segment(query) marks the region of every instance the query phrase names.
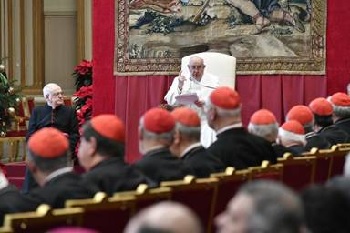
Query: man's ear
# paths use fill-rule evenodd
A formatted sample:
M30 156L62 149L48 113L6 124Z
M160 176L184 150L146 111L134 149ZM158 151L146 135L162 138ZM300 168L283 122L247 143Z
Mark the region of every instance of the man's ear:
M51 102L50 97L49 99L50 95L48 93L45 97L46 102Z
M138 133L139 140L143 140L144 136L143 135L143 129L141 128L139 128Z
M180 144L181 140L181 135L179 131L177 130L176 130L173 137L173 142L172 143L176 145Z
M90 154L94 155L97 149L97 139L94 137L90 137L88 141L90 145L90 149L92 153Z
M33 161L29 160L27 160L26 163L27 166L30 171L34 174L37 172L37 167Z
M216 109L215 108L211 108L209 111L209 115L208 113L210 121L214 121L216 119L217 115Z

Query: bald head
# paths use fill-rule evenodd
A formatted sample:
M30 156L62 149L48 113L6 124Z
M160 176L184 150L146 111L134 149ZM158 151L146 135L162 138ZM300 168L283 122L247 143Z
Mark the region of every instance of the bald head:
M125 230L124 233L138 233L142 232L142 229L154 229L154 232L184 233L190 232L193 233L201 233L202 231L199 219L197 217L190 209L183 205L178 203L166 201L152 206L139 212L136 216L132 218Z

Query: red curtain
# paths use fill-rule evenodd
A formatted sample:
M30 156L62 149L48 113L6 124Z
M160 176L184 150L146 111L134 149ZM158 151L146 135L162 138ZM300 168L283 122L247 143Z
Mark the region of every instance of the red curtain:
M348 69L350 62L346 52L350 51L350 32L346 29L350 28L350 20L346 18L350 4L347 0L339 0L337 1L328 1L327 18L327 71L326 76L290 76L284 75L238 76L236 82L237 90L241 94L243 103L243 120L246 125L251 114L258 109L263 107L272 110L276 115L280 122L283 122L284 114L295 104L308 104L313 98L346 90L346 84L350 82ZM138 145L138 125L139 117L148 109L160 104L172 80L172 76L117 77L113 75L115 19L114 11L115 7L115 0L94 0L93 9L93 58L95 63L94 70L94 115L105 113L115 113L123 119L127 126L127 145L126 157L129 162L133 162L139 158Z

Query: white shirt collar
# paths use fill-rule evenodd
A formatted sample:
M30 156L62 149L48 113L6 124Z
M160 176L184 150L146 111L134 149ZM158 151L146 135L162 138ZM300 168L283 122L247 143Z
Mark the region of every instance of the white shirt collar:
M65 173L71 172L74 169L71 167L64 167L59 169L58 169L50 174L50 175L47 176L45 180L47 182L56 177L61 175Z

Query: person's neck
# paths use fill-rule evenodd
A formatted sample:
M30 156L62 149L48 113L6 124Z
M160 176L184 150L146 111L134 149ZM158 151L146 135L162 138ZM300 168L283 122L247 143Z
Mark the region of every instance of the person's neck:
M215 125L214 126L214 130L217 131L218 131L223 128L226 127L237 124L242 122L241 118L239 117L225 117L227 118L222 118L218 119Z
M59 105L55 105L48 103L46 104L52 108L52 109L56 109Z
M184 156L190 149L191 148L201 142L197 141L184 141L186 142L181 142L179 149L180 155L180 157Z
M323 127L316 125L314 125L314 132L317 132L323 128Z
M142 148L140 152L140 153L144 155L150 152L151 151L162 148L166 148L168 146L166 145L165 145L155 140L143 140L145 141L141 142L142 144Z
M203 77L195 77L191 76L192 79L198 82L201 82L201 78Z
M108 158L105 156L101 156L100 154L96 154L94 155L93 156L93 157L88 167L84 167L84 169L88 171L99 164L106 159Z
M34 176L34 173L33 176L35 180L40 187L44 186L46 182L46 177L50 176L49 175L48 173L44 173L44 172L37 171Z

